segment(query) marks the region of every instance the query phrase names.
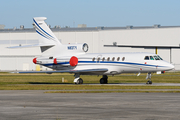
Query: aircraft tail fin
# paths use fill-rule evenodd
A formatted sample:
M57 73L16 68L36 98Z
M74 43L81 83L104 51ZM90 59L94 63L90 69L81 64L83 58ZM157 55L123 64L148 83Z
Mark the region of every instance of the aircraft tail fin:
M25 48L36 47L40 47L41 49L41 53L42 51L43 55L45 55L50 53L55 49L50 49L53 48L56 46L57 46L56 48L61 46L62 45L61 43L54 34L51 30L47 25L45 22L45 20L48 18L44 17L34 17L33 19L34 23L35 24L33 24L35 28L37 33L38 33L39 40L39 44L29 45L28 45L20 46L22 45L9 47L8 48ZM48 52L49 50L49 53Z
M48 45L49 44L54 45L61 44L60 42L54 34L47 25L44 20L48 19L45 17L34 17L33 19L35 28L37 33L38 33L39 40L40 44Z

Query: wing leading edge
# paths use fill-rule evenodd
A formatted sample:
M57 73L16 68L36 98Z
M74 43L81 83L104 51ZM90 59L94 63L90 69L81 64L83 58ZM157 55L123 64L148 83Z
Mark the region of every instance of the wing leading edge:
M79 74L83 73L81 74L88 73L92 73L99 72L97 73L101 72L105 72L109 70L107 69L102 68L100 69L92 69L78 70L64 70L50 71L28 71L16 72L19 73L49 73L47 74L56 73L81 73Z

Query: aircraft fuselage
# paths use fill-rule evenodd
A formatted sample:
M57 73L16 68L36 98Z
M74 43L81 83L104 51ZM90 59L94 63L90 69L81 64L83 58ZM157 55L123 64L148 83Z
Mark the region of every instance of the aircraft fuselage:
M50 60L47 56L47 58L37 58L37 61L39 61L41 65L51 68L55 70L74 70L93 69L101 69L105 68L109 70L105 72L90 72L80 73L82 74L91 75L89 74L100 75L111 75L125 73L133 73L131 72L138 73L143 73L150 72L165 71L170 70L175 67L169 63L165 61L160 59L160 57L157 61L154 56L158 56L156 54L148 53L88 53L84 54L73 56L77 58L76 63L76 65L71 65L70 61L72 56L64 56L56 58L51 58ZM149 56L149 60L144 59L146 58L144 57ZM151 55L154 59L155 60L151 60L150 57Z

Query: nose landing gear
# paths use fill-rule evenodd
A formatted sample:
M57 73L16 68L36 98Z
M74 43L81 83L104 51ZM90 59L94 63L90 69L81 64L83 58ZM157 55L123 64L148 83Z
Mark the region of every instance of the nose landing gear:
M147 84L152 84L151 77L151 72L149 72L148 74L147 72L147 76L146 79L149 80L145 83Z

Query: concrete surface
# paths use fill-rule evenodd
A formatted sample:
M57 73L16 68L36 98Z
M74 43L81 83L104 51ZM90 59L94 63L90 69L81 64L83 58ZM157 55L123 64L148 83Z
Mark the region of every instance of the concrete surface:
M1 89L0 94L0 120L9 120L13 119L22 120L41 120L39 119L48 120L50 119L55 120L114 120L176 120L180 118L180 93L72 93L43 93L48 90L15 90L17 91L6 90L2 91Z
M126 86L140 86L144 85L149 86L180 86L180 83L153 83L150 85L151 84L141 83L110 83L106 84L102 84L105 85L113 85ZM81 84L84 85L103 85L98 83L96 84ZM63 85L63 84L62 83L62 85Z

